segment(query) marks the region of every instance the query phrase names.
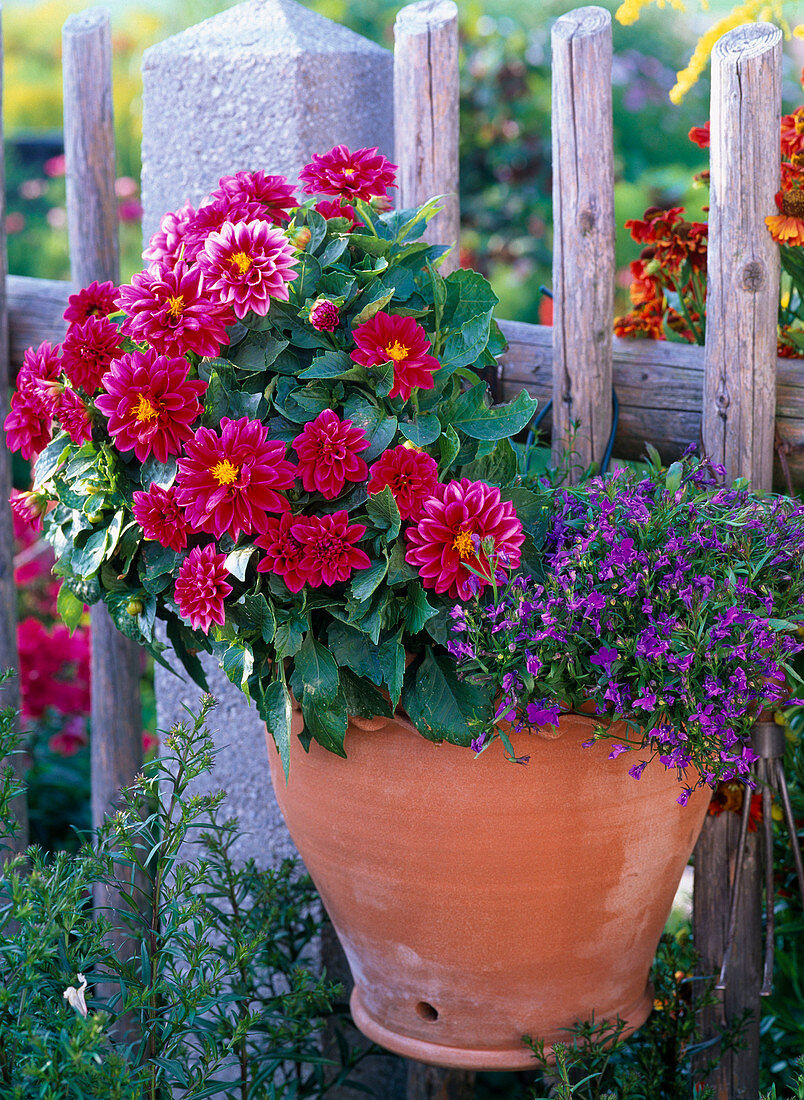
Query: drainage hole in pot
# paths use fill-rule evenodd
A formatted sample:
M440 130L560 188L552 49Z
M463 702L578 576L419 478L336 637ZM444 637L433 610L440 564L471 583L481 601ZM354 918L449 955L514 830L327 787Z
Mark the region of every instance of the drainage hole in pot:
M425 1001L421 1001L416 1004L415 1009L418 1015L424 1020L431 1022L433 1022L437 1020L439 1016L438 1010L432 1005Z

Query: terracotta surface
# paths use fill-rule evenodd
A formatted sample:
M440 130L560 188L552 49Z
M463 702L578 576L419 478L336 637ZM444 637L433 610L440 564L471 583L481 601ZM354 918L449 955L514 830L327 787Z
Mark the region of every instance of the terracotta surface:
M430 743L401 722L377 720L370 731L351 725L346 737L346 761L313 744L307 754L294 735L288 785L270 735L268 743L274 789L291 833L323 899L348 958L355 981L351 1010L361 1031L389 1049L415 1059L458 1068L532 1068L532 1056L520 1038L526 1033L553 1045L577 1020L623 1017L633 1030L645 1021L653 1001L647 975L680 878L701 827L710 798L708 789L697 791L686 808L678 806L676 779L660 766L648 767L638 783L626 774L639 755L627 752L610 762L607 742L583 749L595 723L585 716L565 715L558 740L512 734L516 754L531 754L527 767L507 762L498 742L476 759L469 749Z

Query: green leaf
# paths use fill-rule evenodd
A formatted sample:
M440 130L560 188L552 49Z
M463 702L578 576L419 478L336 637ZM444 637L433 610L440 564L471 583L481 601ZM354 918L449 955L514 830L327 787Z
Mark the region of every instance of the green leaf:
M312 633L308 631L296 657L294 665L294 691L299 687L303 690L304 696L320 705L332 702L337 694L339 685L338 668L332 656L324 646L313 638Z
M71 447L70 437L64 432L60 432L40 453L36 460L32 490L37 490L49 480L58 468L66 451Z
M449 470L460 452L461 446L459 438L453 426L449 424L441 436L439 442L440 453L439 470L441 477Z
M674 493L680 488L683 471L683 464L680 462L673 462L666 472L665 483L666 488L669 493Z
M177 472L177 460L175 456L169 456L168 461L163 463L156 460L154 456L150 455L143 464L140 474L141 484L146 491L153 484L165 489L169 488L175 480Z
M390 302L394 295L394 289L385 291L381 286L377 288L378 297L375 300L368 302L352 320L351 324L353 329L359 326L372 318L386 306Z
M517 456L508 438L498 441L491 454L476 460L461 469L461 476L476 480L480 480L492 485L500 487L510 485L516 477L518 470Z
M248 679L253 671L254 663L253 649L245 642L241 641L227 649L223 656L222 667L229 680L243 691L247 698L249 697Z
M388 689L394 709L398 706L403 685L405 668L405 651L402 642L403 631L401 629L396 635L388 639L380 645L377 654L383 677Z
M88 577L96 573L106 554L109 538L108 530L104 528L95 531L90 535L83 547L75 549L72 554L71 563L73 571L81 577Z
M355 715L362 718L372 718L377 716L392 717L393 711L387 699L369 682L356 675L349 668L340 668L341 685L346 703L348 715Z
M388 570L388 584L391 586L414 579L418 576L417 571L405 561L405 555L406 549L404 540L397 538L392 547Z
M275 641L274 641L277 657L281 659L294 656L301 648L306 628L306 621L301 618L294 616L276 626Z
M292 701L286 686L279 679L271 682L263 692L259 705L259 713L272 736L281 760L286 780L288 780L290 764L290 745L292 714Z
M299 374L299 379L340 378L359 373L359 367L354 363L346 352L339 350L326 351L314 358L310 366Z
M349 246L354 248L368 255L376 257L384 256L390 251L391 245L390 241L380 239L371 235L353 232L349 236Z
M447 292L447 304L445 310L445 319L449 321L450 327L458 328L480 315L490 314L499 302L488 281L478 272L461 268L448 275L445 280Z
M417 415L412 422L400 422L399 429L404 436L418 447L425 447L435 442L441 435L441 425L437 415L433 412Z
M501 499L513 503L516 514L524 529L533 533L540 532L548 512L548 504L546 498L524 488L515 487L501 490Z
M307 299L314 297L323 273L319 260L308 251L301 253L296 270L297 276L290 284L290 294L293 300L301 304Z
M242 610L246 622L249 627L260 634L264 642L268 644L273 641L276 630L276 622L273 610L263 593L252 594L248 593L243 596L241 601L234 605L233 610Z
M460 395L455 402L450 421L453 427L471 438L481 440L494 440L512 437L525 428L532 418L537 408L537 402L523 389L516 398L505 404L489 406L486 401L486 382L481 382L467 392Z
M436 614L436 609L431 606L426 597L423 587L420 582L416 581L408 585L408 598L404 608L405 621L408 630L412 635L420 632L429 618Z
M57 609L58 613L72 634L78 625L82 617L84 605L83 601L77 598L66 584L62 582L57 599Z
M351 592L354 599L362 601L369 598L383 580L388 570L388 560L384 560L372 563L369 567L360 570L354 574L351 583Z
M367 514L376 528L386 533L386 538L388 542L396 538L401 528L401 516L390 486L386 485L381 492L369 496L366 506Z
M435 655L428 646L425 658L413 677L407 678L402 694L403 705L411 720L425 737L434 741L447 741L454 744L468 746L491 716L491 704L486 695L476 686L457 678L454 662L444 655Z
M366 634L336 619L330 624L327 634L329 648L341 670L345 665L359 676L368 679L378 687L383 681L383 671L380 664L377 647L371 643Z
M339 690L333 700L325 705L305 692L301 705L306 731L327 750L345 758L344 741L348 723L348 716L346 702L343 692Z

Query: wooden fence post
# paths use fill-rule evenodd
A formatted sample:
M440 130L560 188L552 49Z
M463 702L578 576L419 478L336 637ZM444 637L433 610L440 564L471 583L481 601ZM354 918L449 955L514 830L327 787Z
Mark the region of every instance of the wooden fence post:
M459 110L458 11L454 0L420 0L401 9L395 21L394 91L395 157L398 165L399 207L406 208L417 206L436 195L444 195L443 209L428 225L423 238L431 243L454 245L453 250L444 260L441 270L446 275L459 267Z
M554 316L553 323L553 462L559 465L567 448L572 443L571 478L576 481L592 461L602 461L612 424L612 327L615 253L612 94L611 84L612 54L611 14L603 8L592 6L573 10L556 21L552 31L553 269ZM571 424L579 425L573 440Z
M747 477L756 490L770 490L773 472L777 317L779 294L779 253L764 224L764 218L775 211L774 196L779 186L779 139L781 92L781 31L762 23L735 29L719 40L712 55L711 120L711 198L709 225L707 323L704 376L703 443L709 458L726 466L727 478ZM725 1053L708 1079L718 1100L755 1100L759 1085L759 1030L761 971L761 864L756 835L750 836L742 882L737 936L731 958L723 1004L704 1013L704 1038L712 1038L721 1023L735 1020L746 1009L753 1013L743 1050ZM701 956L701 973L718 974L726 945L730 884L733 879L739 822L735 814L707 820L695 851L694 943Z
M16 675L0 689L0 706L18 709L20 702L19 667L17 640L16 588L14 580L13 549L13 520L8 502L12 487L11 458L4 435L0 443L0 669L12 668ZM7 257L5 223L5 169L2 124L0 120L0 427L7 416L10 381L10 354L7 299ZM14 802L14 811L18 826L18 834L9 851L23 851L28 843L27 801L22 795ZM3 63L2 35L0 31L0 119L2 114ZM25 769L24 758L16 755L11 761L20 779Z

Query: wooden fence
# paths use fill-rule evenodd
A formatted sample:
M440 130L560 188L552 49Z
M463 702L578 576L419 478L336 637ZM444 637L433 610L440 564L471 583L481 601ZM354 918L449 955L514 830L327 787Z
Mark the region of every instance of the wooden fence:
M580 425L574 445L582 464L601 458L610 429L612 382L620 400L614 455L639 458L648 440L669 460L700 439L714 461L725 463L729 476L746 476L758 489L770 489L774 462L774 422L784 443L804 447L804 362L776 359L776 315L779 286L779 254L763 224L779 185L781 34L768 24L735 29L718 42L713 55L711 174L707 338L705 347L612 338L614 267L614 194L611 103L611 20L604 9L588 6L561 17L553 27L554 289L554 326L501 322L510 345L499 364L498 388L503 400L526 388L543 402L553 398L553 448L562 449L574 420ZM400 11L396 24L395 93L399 203L409 207L437 193L456 194L458 123L457 9L452 0L423 0ZM85 13L65 25L65 104L71 245L75 281L114 277L117 260L109 209L114 164L107 144L111 123L108 21L96 13ZM97 820L136 764L139 748L138 699L130 649L93 618L93 674L104 686L93 691L93 759L101 792L92 805ZM723 952L729 884L733 873L737 823L725 815L708 822L696 852L695 935L704 973L717 974ZM69 284L11 276L6 283L12 372L28 345L62 338ZM742 932L724 1004L706 1023L707 1028L748 1008L759 1017L759 951L749 949L759 934L759 860L752 848L744 886ZM758 1095L758 1028L755 1020L746 1051L726 1054L711 1079L718 1100ZM473 1094L473 1076L463 1072L412 1070L408 1096L468 1100ZM457 241L459 209L454 197L428 231L429 240ZM804 483L804 457L793 450L788 458L795 484ZM7 476L7 455L0 451L0 487ZM8 555L7 534L0 551Z

